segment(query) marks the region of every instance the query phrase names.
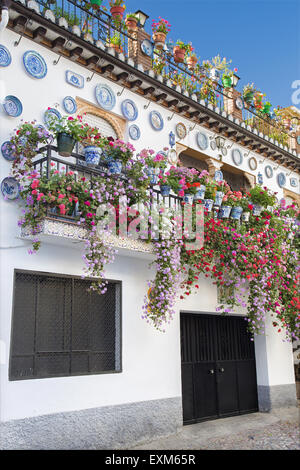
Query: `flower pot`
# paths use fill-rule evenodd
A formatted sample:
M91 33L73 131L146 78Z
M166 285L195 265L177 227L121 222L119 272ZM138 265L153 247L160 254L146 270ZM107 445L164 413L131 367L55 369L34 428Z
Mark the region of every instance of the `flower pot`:
M269 105L265 104L262 111L264 114L270 114L271 106L272 105Z
M200 187L194 197L194 200L203 200L205 195L206 186L204 185L200 185Z
M99 164L102 152L102 151L99 147L93 146L88 146L84 148L84 152L85 160L88 166L94 167L98 165Z
M127 31L130 32L135 32L137 30L137 26L138 22L137 19L133 18L127 18L125 23L127 28Z
M116 6L112 6L110 9L111 16L116 19L122 20L125 10L125 8L121 6L117 5Z
M239 220L241 217L243 211L242 207L238 206L234 207L233 207L231 212L230 217L235 220Z
M185 193L183 197L183 202L189 204L193 204L194 196L193 194Z
M102 3L103 0L90 0L90 3L94 6L95 6L99 7Z
M222 80L223 86L226 88L230 88L232 84L232 79L229 77L223 77Z
M183 63L184 61L186 51L178 46L175 46L173 49L173 57L175 62L178 63Z
M215 68L211 68L209 72L209 76L212 80L217 81L218 81L220 77L220 72Z
M122 162L118 160L110 160L108 163L108 169L111 174L120 174L122 170Z
M231 215L230 214L232 207L230 206L221 206L219 212L219 218L227 218Z
M108 46L109 48L113 48L116 52L121 53L123 52L123 50L122 46L117 44L109 43Z
M214 201L211 199L204 199L204 205L205 209L209 212L211 212L213 207Z
M152 167L148 167L146 170L147 175L150 177L150 184L152 185L156 185L158 182L158 176L160 172L160 169L158 168Z
M194 70L197 63L197 58L192 56L188 56L186 60L187 64L189 70Z
M259 216L261 213L263 209L263 207L261 205L257 204L253 204L253 216Z
M215 197L215 205L217 206L221 206L222 204L223 199L224 195L225 194L221 191L217 191Z
M152 38L155 44L155 48L161 50L163 49L166 39L166 34L161 32L154 32Z
M76 141L72 136L66 133L59 133L57 136L57 150L60 156L68 157L72 154Z
M162 196L165 197L169 196L171 187L167 185L161 185L160 187L160 191Z
M251 105L253 101L254 93L249 91L250 92L246 92L243 97L245 103L249 105Z
M243 212L241 217L243 222L248 222L250 217L250 212L246 211L248 212Z

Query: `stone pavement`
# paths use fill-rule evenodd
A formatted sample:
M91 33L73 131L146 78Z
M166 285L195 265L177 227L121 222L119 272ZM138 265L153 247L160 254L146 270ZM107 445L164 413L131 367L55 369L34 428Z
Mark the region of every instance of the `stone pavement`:
M152 450L184 450L188 449L199 450L269 450L290 450L295 449L300 450L299 409L295 408L283 408L270 413L255 413L200 423L192 425L184 426L180 432L175 435L150 441L140 445L129 448L135 450L147 449Z

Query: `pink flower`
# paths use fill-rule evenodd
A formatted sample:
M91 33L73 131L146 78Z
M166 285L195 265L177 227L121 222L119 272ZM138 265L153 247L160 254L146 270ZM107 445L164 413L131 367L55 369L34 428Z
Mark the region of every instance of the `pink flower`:
M91 206L90 201L85 201L84 204L88 206L90 206L90 204Z
M36 179L32 181L31 186L32 189L36 189L39 185L39 180L36 180Z
M60 210L60 214L65 215L66 211L65 206L65 204L61 204L58 206Z

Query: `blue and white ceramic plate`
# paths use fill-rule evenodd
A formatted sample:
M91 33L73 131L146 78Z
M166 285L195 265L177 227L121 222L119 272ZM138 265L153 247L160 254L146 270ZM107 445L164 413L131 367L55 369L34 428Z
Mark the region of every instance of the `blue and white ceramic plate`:
M152 42L148 39L144 39L141 44L141 49L144 54L150 57L152 57L154 49L154 46Z
M216 170L215 173L214 178L216 182L220 182L223 181L223 174L221 170Z
M67 70L66 73L66 82L78 88L83 88L84 86L84 77L81 75L73 72L69 70Z
M15 178L11 177L7 177L2 180L1 185L1 191L4 198L8 200L14 200L18 198L20 193L20 187L18 182Z
M7 95L9 96L6 96L3 104L4 109L9 116L16 117L20 116L22 114L23 108L21 101L16 97L11 95Z
M103 84L96 86L95 91L96 100L101 107L106 110L110 110L114 107L116 102L116 98L114 93L112 89L107 85Z
M232 159L235 164L235 165L239 166L241 165L243 161L243 157L242 152L238 149L236 148L231 151L231 153Z
M141 133L139 127L136 125L134 124L129 127L129 137L133 140L138 140L140 137Z
M267 178L272 178L273 176L273 170L271 166L269 165L268 164L265 168L265 174Z
M10 146L10 142L9 141L5 141L1 146L1 152L4 158L8 161L12 161L16 158L15 157L12 150Z
M11 61L11 55L9 51L4 45L0 45L0 66L1 66L5 67L10 65Z
M176 132L179 139L183 139L185 138L187 134L187 130L185 125L181 122L178 122L176 126Z
M137 107L133 101L129 99L125 99L122 103L121 105L121 109L124 116L127 120L132 121L136 120L138 116L138 111Z
M77 104L75 100L70 96L66 96L63 100L63 104L65 111L69 114L74 114L77 110Z
M162 117L160 113L157 111L153 111L151 112L150 113L150 123L154 130L158 131L162 130L164 126L164 122Z
M56 118L60 119L61 117L61 115L59 111L53 108L49 108L51 109L46 110L44 114L44 121L47 127L48 127L52 119L56 117Z
M202 150L206 150L208 146L208 139L206 134L202 132L198 132L197 135L197 143L200 149Z
M248 162L249 168L254 171L255 170L257 169L257 159L256 161L255 157L251 157Z
M285 186L286 182L286 177L284 173L279 173L277 176L277 182L280 187L281 187Z
M47 72L47 66L45 61L43 57L38 53L32 50L28 50L30 51L25 52L23 56L23 63L26 70L29 74L35 78L40 79L44 78L46 76Z
M297 187L298 185L298 183L297 178L292 177L291 179L290 177L290 183L291 187Z

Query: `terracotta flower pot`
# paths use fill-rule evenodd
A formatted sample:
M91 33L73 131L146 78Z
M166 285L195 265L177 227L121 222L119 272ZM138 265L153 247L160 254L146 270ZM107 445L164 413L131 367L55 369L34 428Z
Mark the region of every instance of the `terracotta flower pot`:
M123 50L122 46L115 44L110 43L109 45L108 43L108 47L115 49L116 52L121 53L123 52Z
M155 48L161 50L163 49L166 39L166 34L165 34L161 32L155 32L152 37L155 44Z
M180 48L179 46L175 46L173 49L173 57L175 62L178 63L182 63L184 62L185 54L185 49Z
M111 16L116 19L119 18L121 20L123 17L125 10L125 8L121 6L116 5L116 6L111 7L110 12L111 12Z
M134 18L127 18L125 24L126 22L126 25L128 32L135 32L137 29L137 20Z
M186 60L188 67L189 70L194 70L197 63L197 58L192 56L188 56Z

